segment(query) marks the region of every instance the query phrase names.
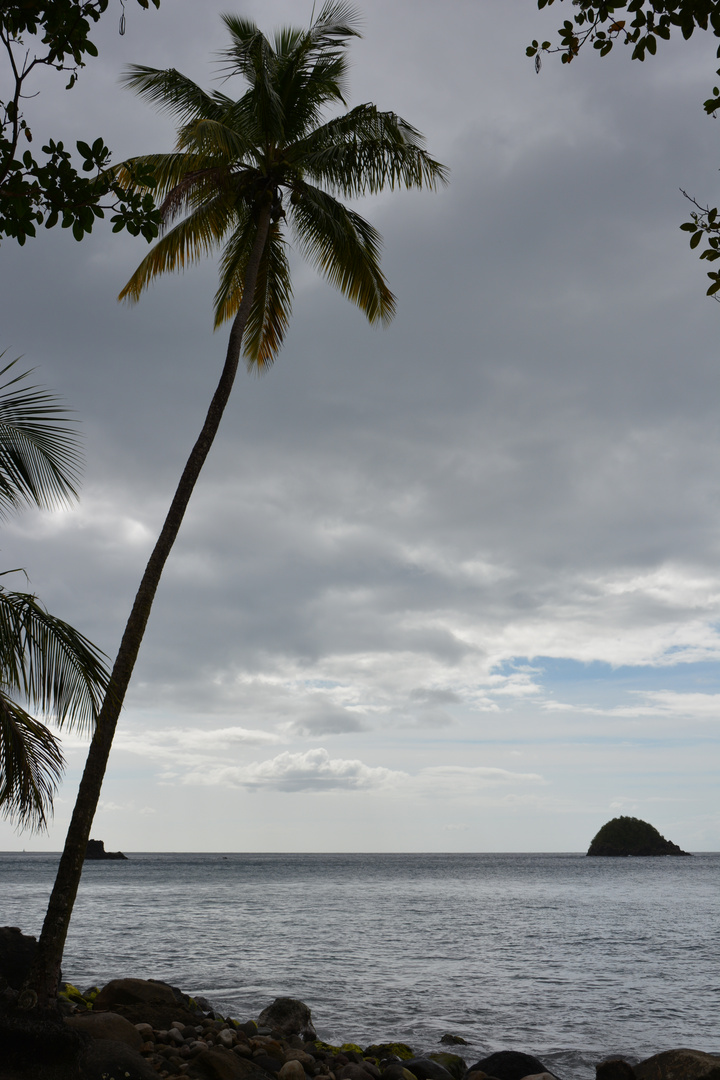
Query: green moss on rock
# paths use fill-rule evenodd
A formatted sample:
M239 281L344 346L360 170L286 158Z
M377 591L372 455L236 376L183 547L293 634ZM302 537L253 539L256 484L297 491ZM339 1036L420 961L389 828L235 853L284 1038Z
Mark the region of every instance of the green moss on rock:
M416 1056L414 1052L408 1045L401 1043L386 1043L384 1044L374 1044L366 1048L364 1052L365 1056L372 1056L381 1059L391 1056L395 1056L401 1060L409 1060Z
M608 857L688 855L675 844L667 840L650 824L637 818L628 816L621 816L611 820L602 827L593 839L587 853L588 856L610 856Z

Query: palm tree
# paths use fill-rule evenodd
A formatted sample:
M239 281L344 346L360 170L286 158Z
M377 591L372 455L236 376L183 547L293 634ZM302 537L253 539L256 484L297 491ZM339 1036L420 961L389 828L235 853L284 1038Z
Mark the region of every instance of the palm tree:
M61 726L66 723L90 730L109 683L101 652L69 624L51 615L32 594L9 591L0 586L0 813L23 827L44 829L64 762L58 740L47 726L26 710L21 701ZM0 518L27 505L49 508L70 503L75 498L80 456L77 439L54 395L26 383L30 371L14 374L14 360L0 370L0 379L9 376L0 386Z
M151 167L166 229L119 295L134 301L157 275L180 269L221 247L220 280L215 300L215 325L232 318L225 363L203 426L184 469L131 610L111 676L111 688L98 719L28 987L28 1005L36 993L40 1004L52 1001L86 845L118 719L161 575L232 389L242 348L249 368L260 371L269 367L281 346L289 320L292 294L285 234L286 226L301 254L363 311L371 323L390 321L396 304L379 266L380 237L375 228L339 200L389 188L433 188L446 179L445 169L424 151L420 134L401 118L367 103L324 121L327 110L345 106L346 46L358 33L355 11L343 2L328 2L307 29L280 29L271 43L251 21L230 15L222 16L232 41L225 53L227 76L242 76L248 87L238 100L218 91L206 92L178 71L133 66L124 78L127 85L180 120L175 152L133 159L116 168L116 175L129 190L137 190L137 166Z

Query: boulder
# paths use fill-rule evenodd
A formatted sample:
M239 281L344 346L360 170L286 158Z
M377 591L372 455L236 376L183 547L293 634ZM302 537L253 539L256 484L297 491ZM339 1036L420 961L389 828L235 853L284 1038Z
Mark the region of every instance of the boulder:
M158 1073L139 1053L124 1042L107 1039L93 1039L81 1055L78 1075L84 1080L108 1080L114 1078L125 1080L158 1080Z
M620 857L635 856L688 856L689 854L670 841L666 840L652 825L639 819L628 816L621 816L611 820L602 827L593 839L587 852L588 856Z
M30 1012L20 1011L12 1007L0 1010L0 1075L3 1080L75 1080L79 1076L78 1065L79 1056L90 1042L88 1036L67 1028L56 1011L35 1009Z
M381 1044L373 1044L364 1049L365 1056L370 1056L375 1057L379 1060L391 1057L396 1057L404 1061L412 1059L415 1055L413 1050L405 1044L401 1043L385 1043Z
M405 1068L403 1062L397 1061L387 1066L382 1073L382 1080L416 1080L415 1074Z
M617 1058L612 1058L599 1063L596 1067L596 1080L635 1080L636 1074L632 1066L623 1059Z
M691 1049L677 1049L666 1051L653 1056L634 1066L634 1073L638 1080L720 1080L720 1057Z
M24 935L18 927L11 927L5 926L0 928L0 974L14 990L19 990L27 975L37 947L37 941L34 936Z
M186 1024L196 1023L198 1015L190 1003L190 999L179 990L162 981L129 978L113 980L100 990L93 1004L93 1012L108 1011L120 1014L133 1024L143 1022L150 1023L154 1029L167 1029L177 1020L182 1020Z
M310 1008L301 1001L288 997L277 997L271 1005L264 1009L258 1018L257 1023L259 1029L266 1028L280 1032L283 1036L298 1035L307 1041L312 1041L318 1038L312 1023Z
M472 1072L484 1072L488 1077L492 1077L498 1080L523 1080L528 1076L549 1071L538 1059L530 1055L515 1051L499 1051L471 1066L467 1075Z
M126 1018L114 1012L85 1013L65 1017L65 1024L73 1030L83 1032L95 1039L111 1040L124 1043L132 1049L139 1050L145 1041L141 1032ZM153 1029L147 1025L143 1025L151 1034Z
M306 1080L305 1071L302 1063L296 1059L292 1059L285 1062L278 1071L278 1080Z
M444 1066L428 1057L421 1057L417 1058L413 1058L404 1062L405 1068L411 1072L419 1080L453 1080L453 1075ZM461 1077L464 1075L464 1068Z
M121 852L106 852L104 848L104 841L90 839L87 843L85 858L87 860L127 860L127 857Z
M201 1051L192 1061L189 1069L186 1074L194 1080L268 1080L268 1074L248 1059L238 1056L233 1052L215 1048ZM157 1080L157 1072L152 1079Z
M429 1059L438 1063L456 1080L462 1080L467 1070L467 1062L459 1055L446 1052L433 1052L426 1055Z
M446 1033L441 1037L440 1041L442 1044L459 1045L468 1045L467 1041L463 1038L454 1034Z

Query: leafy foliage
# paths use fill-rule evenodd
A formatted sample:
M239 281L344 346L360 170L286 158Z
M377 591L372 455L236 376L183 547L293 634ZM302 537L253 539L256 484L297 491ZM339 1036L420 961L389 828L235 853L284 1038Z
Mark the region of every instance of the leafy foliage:
M327 2L308 30L281 29L270 42L251 21L232 15L222 16L232 41L222 57L227 78L241 76L247 88L238 100L218 91L206 92L178 71L132 66L123 81L153 104L175 116L180 124L174 152L133 159L114 169L114 175L132 196L145 188L137 175L153 175L152 193L160 200L164 232L119 295L134 301L158 274L180 269L217 249L221 249L220 281L215 300L215 326L236 315L242 299L246 274L263 207L271 207L271 223L242 345L249 364L261 369L271 364L282 343L290 318L292 292L284 231L287 223L299 252L373 322L390 320L396 305L379 265L381 239L377 231L354 210L342 204L337 196L352 198L389 187L432 188L446 181L446 169L425 152L420 133L397 115L366 104L325 120L327 109L345 105L346 45L358 34L353 8L342 2Z
M111 211L114 232L126 227L132 235L142 234L149 242L158 234L159 216L150 195L129 195L107 172L111 153L100 137L91 144L81 141L76 144L82 163L80 173L63 141L50 139L40 150L44 158L37 159L30 148L33 133L21 109L22 100L32 96L26 81L39 66L70 74L65 89L72 89L86 58L99 55L89 34L107 8L109 0L6 0L0 7L0 41L7 55L10 86L0 102L0 235L15 238L20 245L36 234L38 224L50 229L60 221L79 240L92 231L95 221ZM136 0L141 7L148 8L150 0ZM161 0L151 0L156 8Z
M78 496L75 487L79 471L77 434L66 417L66 411L57 405L57 396L32 385L19 386L32 372L26 371L9 378L0 385L0 517L25 505L35 505L51 508L71 501ZM0 370L0 379L8 374L18 361L14 360Z
M560 44L556 48L548 41L533 41L526 51L528 56L538 59L542 52L560 52L563 64L571 62L588 42L603 56L608 55L617 41L632 47L632 59L644 61L647 55L653 56L657 53L658 41L669 40L674 30L679 30L684 39L689 39L697 28L710 31L720 37L720 0L619 0L613 3L605 3L598 0L571 0L575 11L572 19L565 20L559 30ZM556 0L538 0L538 9L550 7ZM705 102L706 111L714 111L713 102Z
M88 731L94 722L109 680L102 655L85 637L67 623L51 615L32 594L8 591L0 586L0 812L23 827L44 828L64 762L58 741L46 725L27 711L26 706L61 727L66 723ZM0 378L7 377L0 387L0 517L28 505L51 508L74 501L80 460L77 435L55 395L26 382L30 372L13 374L14 360L0 370Z
M526 50L527 56L534 58L536 71L540 71L542 53L560 53L563 64L571 62L588 42L603 56L608 55L617 41L632 47L631 59L643 60L656 54L659 40L669 40L673 32L679 30L685 40L689 39L696 29L709 30L720 39L720 0L620 0L614 3L605 3L598 0L571 0L577 10L571 19L565 20L559 31L560 45L553 48L551 41L533 40ZM711 262L720 258L720 219L717 208L702 205L684 191L683 194L697 209L691 213L691 219L679 227L690 234L690 248L697 249L705 239L707 245L700 253L700 258ZM704 103L705 112L714 117L720 106L720 87L714 86L711 95ZM720 301L720 273L710 271L707 295ZM551 6L556 0L538 0L538 9ZM720 44L716 53L720 59Z
M0 589L0 811L23 827L44 828L64 762L57 740L46 726L30 714L16 699L20 698L60 727L67 721L85 731L92 727L109 680L102 653L69 624L53 616L30 594L7 591Z

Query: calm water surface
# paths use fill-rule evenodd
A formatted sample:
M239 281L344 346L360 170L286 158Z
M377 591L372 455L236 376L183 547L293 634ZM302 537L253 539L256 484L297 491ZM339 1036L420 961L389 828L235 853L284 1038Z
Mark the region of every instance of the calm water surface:
M443 1032L459 1034L471 1045L459 1048L469 1064L497 1049L520 1049L537 1055L564 1080L589 1080L599 1059L617 1052L637 1060L666 1048L688 1046L720 1054L720 924L717 917L720 853L687 858L589 859L581 855L353 855L131 854L128 862L86 863L66 950L63 976L83 988L125 975L165 979L190 993L206 994L219 1010L242 1019L254 1016L277 995L298 996L311 1006L318 1034L329 1042L403 1040L419 1051L437 1049ZM57 863L56 854L0 853L0 923L38 934Z

